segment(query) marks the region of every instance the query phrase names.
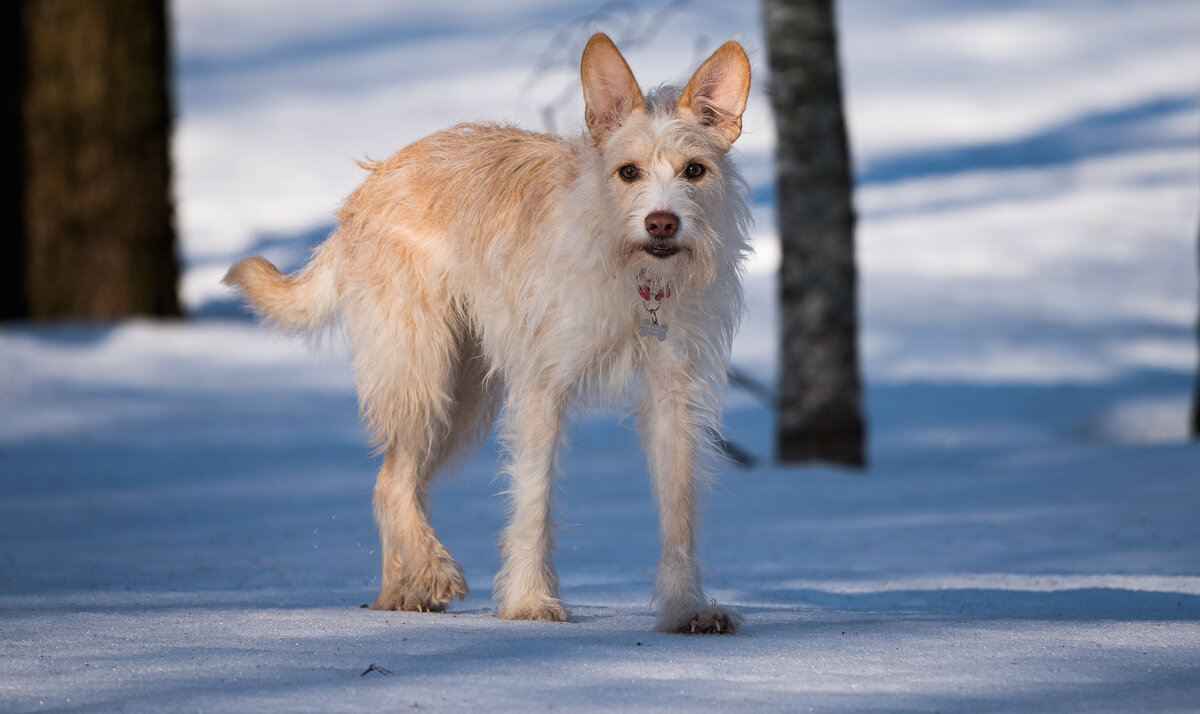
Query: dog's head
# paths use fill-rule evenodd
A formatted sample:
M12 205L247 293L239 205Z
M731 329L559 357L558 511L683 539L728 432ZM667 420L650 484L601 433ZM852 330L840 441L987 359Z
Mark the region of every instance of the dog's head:
M746 54L737 42L726 42L702 64L684 88L662 87L644 96L624 59L607 35L597 34L590 39L582 55L581 72L588 131L599 156L599 190L612 241L612 255L623 269L651 284L679 284L689 280L712 281L719 263L740 253L746 210L740 195L743 189L741 178L725 156L741 132L741 118L749 92L750 66Z

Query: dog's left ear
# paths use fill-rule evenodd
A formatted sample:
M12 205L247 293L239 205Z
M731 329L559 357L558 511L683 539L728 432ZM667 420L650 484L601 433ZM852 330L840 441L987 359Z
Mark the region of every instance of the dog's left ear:
M729 41L716 50L699 68L685 87L679 99L680 114L690 113L698 118L702 124L713 127L732 144L741 133L741 117L744 111L750 86L750 65L746 53L736 41Z
M581 78L586 108L585 121L594 140L599 145L609 133L619 127L630 113L643 109L644 98L628 65L610 38L601 32L591 37L584 50L581 61Z

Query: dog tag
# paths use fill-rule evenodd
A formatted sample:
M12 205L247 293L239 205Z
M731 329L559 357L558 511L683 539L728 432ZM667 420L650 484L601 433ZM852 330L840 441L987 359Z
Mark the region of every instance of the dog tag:
M664 323L659 323L650 319L643 319L639 331L639 336L645 337L648 336L655 336L660 342L665 341L668 325Z

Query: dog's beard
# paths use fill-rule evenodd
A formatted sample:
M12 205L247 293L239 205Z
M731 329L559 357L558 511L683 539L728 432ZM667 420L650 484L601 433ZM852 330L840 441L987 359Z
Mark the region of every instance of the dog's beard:
M665 256L656 255L646 249L654 243L646 236L628 237L623 241L616 257L617 266L611 274L625 276L626 282L634 286L648 285L654 288L668 286L677 291L700 292L715 278L715 263L719 249L719 238L694 216L689 216L692 225L686 234L672 240L677 249L673 254Z
M647 252L646 247L650 244L649 240L639 237L623 239L611 257L612 267L611 274L629 287L631 292L636 292L639 285L646 285L656 289L670 285L674 289L689 282L692 262L691 251L683 246L670 256L660 257Z
M643 249L635 248L630 251L631 258L629 268L633 275L635 284L658 288L668 286L679 288L689 281L691 269L691 252L682 248L669 257L658 257L648 253Z

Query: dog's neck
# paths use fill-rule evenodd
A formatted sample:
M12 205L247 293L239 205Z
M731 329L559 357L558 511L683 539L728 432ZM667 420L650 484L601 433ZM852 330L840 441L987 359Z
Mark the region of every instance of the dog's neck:
M671 291L669 283L656 291L647 283L639 283L638 288L638 293L644 301L655 301L659 302L671 296Z
M671 287L669 282L659 287L652 287L649 280L639 279L637 290L642 299L644 307L651 317L642 320L638 335L642 337L653 336L661 342L665 341L669 325L660 321L657 314L662 305L662 301L671 297Z

